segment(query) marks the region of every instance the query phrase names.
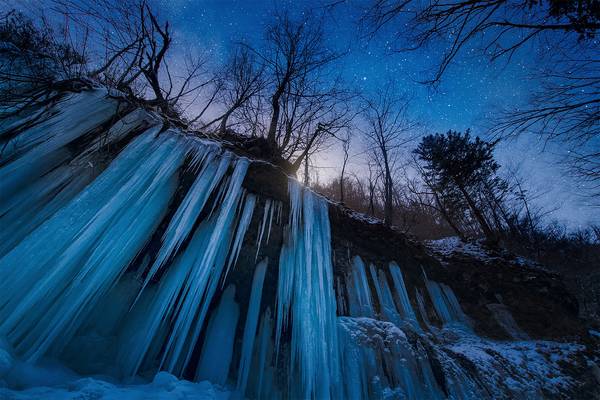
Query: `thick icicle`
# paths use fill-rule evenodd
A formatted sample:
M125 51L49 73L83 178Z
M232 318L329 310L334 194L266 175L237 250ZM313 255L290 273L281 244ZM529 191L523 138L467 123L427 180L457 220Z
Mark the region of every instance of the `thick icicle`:
M370 273L375 286L382 317L386 320L392 322L397 326L401 326L401 318L395 306L392 294L390 290L387 278L384 271L380 270L377 272L374 265L370 263Z
M393 262L390 262L389 267L393 282L396 289L396 292L400 301L400 312L402 317L406 320L412 325L415 330L421 330L419 325L413 308L408 295L401 270L397 263Z
M444 325L451 325L463 329L470 330L470 325L468 319L462 310L458 301L451 288L446 285L435 282L428 279L424 271L423 273L426 287L437 315Z
M272 218L272 212L273 200L268 198L265 202L265 206L263 212L263 217L260 225L259 226L259 232L257 241L256 245L257 249L256 253L255 260L259 258L258 257L260 250L262 240L266 224L267 224L267 216L269 216L269 231L270 229L270 225Z
M0 226L9 226L13 228L0 231L0 257L5 254L24 238L74 197L102 171L102 162L98 152L105 147L122 139L128 134L144 125L151 125L153 121L147 113L141 110L137 110L128 114L115 123L107 132L100 134L92 140L82 152L69 162L59 166L11 195L0 196Z
M0 328L28 359L38 359L53 344L59 350L77 327L82 318L115 282L152 233L166 208L176 185L176 171L183 160L185 152L176 136L167 134L164 139L153 141L149 154L131 176L120 172L121 163L116 160L106 172L67 206L30 235L0 261L0 276L10 276L11 288L3 292L6 296L2 302L2 314L6 313ZM137 150L146 143L148 134L125 150L121 161L128 167L127 158L142 155ZM16 260L29 266L15 276L15 272L10 270ZM116 252L111 249L118 245L122 251Z
M325 399L336 396L339 386L339 362L336 319L336 304L331 259L331 239L327 203L308 190L304 190L297 182L290 180L289 184L290 204L290 215L287 239L281 250L277 299L277 317L276 342L279 347L282 331L291 319L291 358L288 372L293 376L290 396Z
M359 256L354 256L352 263L352 269L350 274L346 277L346 282L348 293L349 310L351 316L355 316L374 317L374 311L371 297L371 293L367 277L364 263Z
M230 285L223 293L218 307L215 311L208 324L206 337L203 345L200 359L196 374L196 381L207 380L215 384L224 385L227 381L228 374L233 352L233 347L236 328L239 316L239 307L235 300L235 285Z
M223 273L234 230L235 213L243 196L241 186L247 166L247 160L241 160L236 162L233 178L228 180L225 201L221 206L215 209L215 215L204 220L193 234L191 241L169 269L162 280L146 311L143 305L139 306L142 310L136 312L152 316L142 321L142 327L134 330L140 332L132 338L127 351L121 355L124 374L131 375L137 373L148 354L157 355L154 346L164 348L161 364L172 373L180 375L188 362L200 332L208 307ZM230 259L235 259L250 220L256 199L253 195L247 195L238 223L233 248L229 255ZM173 321L174 326L164 339L158 335L168 321ZM143 304L144 295L139 299ZM166 347L161 341L166 340Z
M226 278L230 269L230 268L236 264L243 242L245 235L250 224L256 203L256 196L250 193L245 196L244 206L239 219L235 237L229 254L226 272L224 273Z
M255 345L252 368L254 373L250 374L248 388L246 392L250 398L265 399L276 399L282 397L276 392L275 381L275 371L272 365L273 349L272 333L273 331L273 323L270 308L267 307L262 316Z
M256 266L252 283L252 287L245 324L241 352L241 357L238 372L237 389L241 395L244 395L247 384L252 358L254 343L259 316L263 285L269 259L265 259Z
M229 181L227 190L224 190L224 200L211 219L211 228L203 239L203 248L196 262L197 267L192 270L184 285L184 294L177 308L178 314L175 320L166 346L162 364L166 365L168 370L178 375L188 363L191 356L193 347L197 340L211 300L216 290L225 265L233 231L233 225L235 218L235 211L238 207L242 196L242 185L248 165L248 159L238 159L233 173Z
M64 147L68 144L96 128L113 117L117 109L117 101L106 99L106 90L95 90L68 95L54 106L56 112L51 117L23 132L3 146L1 161L8 161L0 170L0 192L5 196L10 196L17 191L61 164L69 161L72 153Z
M203 146L198 148L197 153L202 155L203 161L198 175L184 199L171 220L163 237L163 243L144 283L144 288L167 260L171 256L177 251L181 244L189 235L200 213L203 209L210 195L222 179L232 162L232 157L230 153L226 153L216 161L215 155L213 150L208 146Z

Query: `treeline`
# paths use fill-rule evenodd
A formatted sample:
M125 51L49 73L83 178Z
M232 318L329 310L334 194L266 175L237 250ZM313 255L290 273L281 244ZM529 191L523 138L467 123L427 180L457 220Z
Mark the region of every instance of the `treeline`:
M490 143L471 135L469 131L462 133L448 130L447 134L425 135L412 151L413 157L403 168L403 174L395 176L391 181L393 220L397 228L423 239L434 239L454 235L466 240L483 237L490 243L515 239L533 245L564 242L600 244L600 227L593 227L573 232L556 222L548 223L548 215L553 211L534 204L533 200L543 194L529 193L527 186L517 171L503 171L492 154L496 143ZM387 183L379 169L371 167L368 176L353 175L338 178L326 184L314 184L316 189L331 198L343 202L349 207L384 220L386 212Z

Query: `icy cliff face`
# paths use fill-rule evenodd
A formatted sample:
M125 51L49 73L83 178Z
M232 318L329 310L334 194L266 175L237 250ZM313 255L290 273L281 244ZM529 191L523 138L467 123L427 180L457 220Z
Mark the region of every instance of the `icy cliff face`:
M105 397L142 396L149 391L168 391L164 398L175 398L182 393L209 398L228 396L255 398L347 398L454 399L564 397L579 390L580 381L568 367L581 368L585 346L529 340L507 309L500 310L507 333L520 342L496 342L479 336L451 286L428 277L427 264L407 282L404 259L370 262L347 248L348 269L335 260L328 202L290 179L284 198L272 198L248 187L249 171L254 161L233 154L213 142L163 127L160 117L122 103L99 88L77 93L62 93L57 103L0 121L0 226L0 372L0 395L11 398L73 398L89 391ZM60 378L41 381L26 371L48 365Z

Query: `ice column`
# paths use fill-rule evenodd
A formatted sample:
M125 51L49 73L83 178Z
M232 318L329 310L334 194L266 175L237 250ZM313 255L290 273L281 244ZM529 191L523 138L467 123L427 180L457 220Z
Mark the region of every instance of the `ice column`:
M308 190L302 188L296 181L289 180L290 212L287 236L280 255L277 308L276 342L279 346L284 326L291 324L291 356L289 370L292 381L290 389L290 396L325 399L336 396L339 383L339 362L337 338L336 309L331 257L331 242L328 212L328 203Z
M248 375L250 371L250 366L252 359L252 355L259 316L263 285L269 259L265 259L256 266L252 283L252 287L244 331L241 353L241 357L238 372L237 390L243 395L245 391L248 379Z
M451 325L463 329L470 330L470 325L468 319L464 313L454 293L450 287L444 284L429 280L424 272L423 273L426 287L437 315L444 325Z
M230 177L219 184L222 188L214 187L210 180L204 180L205 184L224 193L222 202L214 206L213 213L201 222L194 232L188 245L175 260L162 279L160 284L148 303L144 298L148 297L145 292L139 299L140 304L136 304L135 312L148 315L139 322L140 328L130 328L134 333L121 357L124 375L135 375L149 355L154 356L160 351L159 367L180 376L190 360L194 348L200 335L209 306L223 277L228 260L235 260L242 240L248 227L256 199L254 195L244 196L242 186L249 160L239 159L234 162L235 167ZM190 222L187 218L181 218L182 229L173 226L173 231L182 233L188 229ZM167 239L162 248L169 248L173 242ZM214 159L216 169L224 162ZM196 207L205 207L205 202L196 202ZM165 331L165 338L160 335L160 331ZM192 214L198 214L200 210L194 210Z
M233 352L233 346L236 328L239 316L239 307L235 300L235 285L229 285L223 293L218 307L215 311L209 322L206 335L201 354L200 360L196 374L196 381L207 380L215 384L224 385L227 381L228 374Z
M420 326L419 325L413 308L408 295L401 270L397 263L391 262L389 265L390 271L396 290L397 295L400 302L400 310L402 317L410 323L415 329L420 330Z
M350 274L346 278L346 283L348 294L349 310L351 316L359 316L374 317L374 311L371 298L371 293L366 274L364 262L362 260L359 256L354 256L352 263L352 269Z

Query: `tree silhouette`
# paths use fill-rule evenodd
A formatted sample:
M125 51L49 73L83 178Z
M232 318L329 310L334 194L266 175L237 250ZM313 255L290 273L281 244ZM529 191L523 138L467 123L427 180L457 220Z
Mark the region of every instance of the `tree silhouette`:
M430 182L432 189L443 197L447 197L455 202L460 199L464 200L487 239L495 239L495 235L481 208L477 203L476 195L484 185L494 185L494 176L500 165L493 159L493 144L484 141L477 137L473 140L468 129L465 133L449 131L445 134L438 134L425 136L417 147L414 152L424 164L423 171L425 180Z

